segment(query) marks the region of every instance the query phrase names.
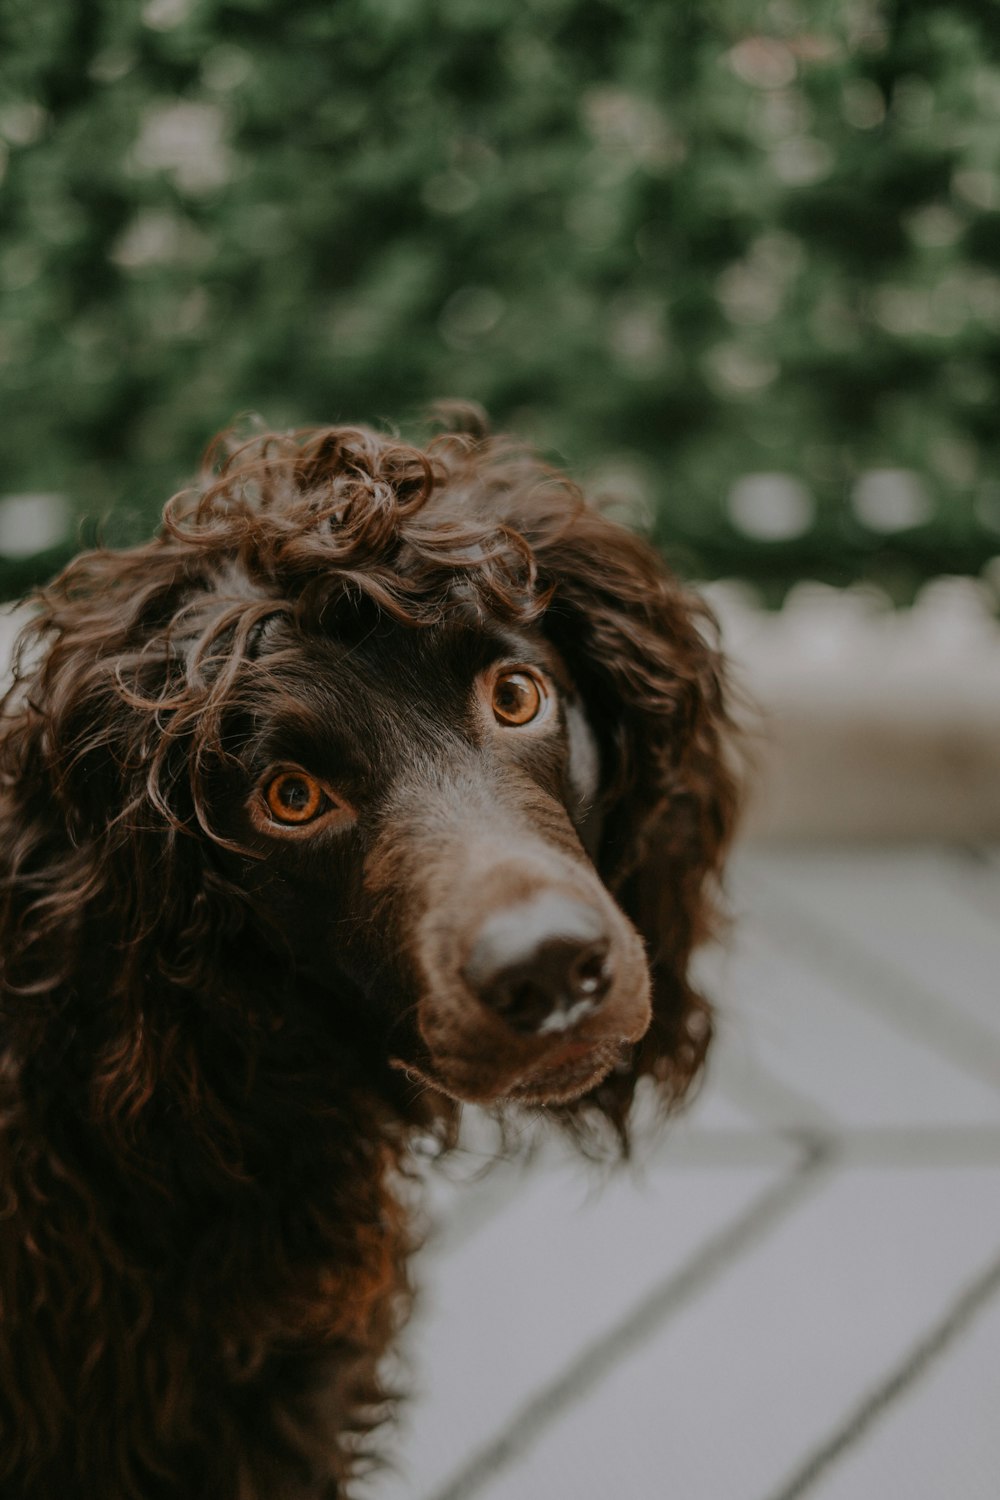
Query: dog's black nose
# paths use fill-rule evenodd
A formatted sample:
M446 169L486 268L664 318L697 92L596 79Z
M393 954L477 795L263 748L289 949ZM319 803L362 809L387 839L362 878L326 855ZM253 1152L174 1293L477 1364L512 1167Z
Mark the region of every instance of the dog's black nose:
M480 930L462 976L481 1001L497 1013L514 1030L527 1034L565 1031L600 1005L611 983L609 956L610 941L601 914L590 906L552 892L494 913Z

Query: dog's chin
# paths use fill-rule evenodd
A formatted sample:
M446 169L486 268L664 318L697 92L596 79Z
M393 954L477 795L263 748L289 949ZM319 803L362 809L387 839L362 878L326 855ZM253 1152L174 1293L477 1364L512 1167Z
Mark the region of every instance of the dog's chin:
M570 1056L562 1060L554 1059L544 1068L534 1071L518 1081L508 1090L504 1097L513 1103L548 1105L569 1103L587 1093L604 1080L613 1069L623 1066L630 1048L621 1042L608 1042L579 1057Z
M415 1066L397 1061L393 1065L403 1070L413 1079L459 1102L488 1106L508 1103L524 1105L557 1105L572 1102L600 1084L612 1070L624 1066L631 1051L629 1042L614 1040L583 1049L578 1045L567 1047L564 1052L548 1056L544 1062L508 1075L487 1074L479 1067L457 1065L453 1062Z

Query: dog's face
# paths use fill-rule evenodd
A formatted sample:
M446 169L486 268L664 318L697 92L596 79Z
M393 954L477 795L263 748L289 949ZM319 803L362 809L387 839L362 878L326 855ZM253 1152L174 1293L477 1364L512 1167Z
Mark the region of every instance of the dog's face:
M0 899L17 995L50 995L60 1017L65 985L87 990L107 1038L96 1108L124 1118L170 1086L200 1098L180 1064L177 1036L192 1005L199 1025L240 1028L231 1063L250 1076L263 1055L280 1071L314 1048L319 1069L359 1070L404 1121L451 1124L445 1100L550 1102L571 1129L610 1126L624 1144L636 1087L647 1079L666 1108L678 1102L700 1069L711 1035L710 1005L690 978L690 954L714 929L717 884L739 798L729 761L725 674L709 615L648 544L585 503L567 479L502 441L454 434L421 451L366 429L328 428L294 436L267 433L227 457L199 489L171 501L160 536L140 548L82 554L50 588L26 634L19 678L6 707L2 803L14 859ZM433 1085L439 1099L385 1084L387 1062ZM219 1041L205 1052L223 1068L230 1055Z
M345 634L303 634L290 620L271 621L250 666L257 708L232 731L236 770L227 774L223 794L226 831L252 854L238 863L248 899L266 929L278 932L295 966L336 1009L359 1006L385 1036L396 1063L457 1100L563 1102L590 1090L622 1060L650 1023L650 981L642 940L605 888L585 847L596 839L601 797L600 751L565 663L540 630L455 622L414 628L382 617Z

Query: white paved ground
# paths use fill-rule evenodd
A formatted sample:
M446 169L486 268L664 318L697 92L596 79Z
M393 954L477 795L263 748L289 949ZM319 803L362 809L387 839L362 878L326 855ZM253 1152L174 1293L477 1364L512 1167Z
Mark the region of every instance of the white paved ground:
M1000 1493L1000 852L943 846L904 851L824 849L743 854L733 887L740 919L729 957L710 960L720 1005L720 1036L708 1084L690 1115L633 1172L602 1178L555 1148L526 1169L498 1168L481 1180L439 1186L438 1229L421 1261L422 1309L409 1334L407 1381L418 1389L398 1443L398 1470L370 1484L371 1500L879 1500L996 1500Z

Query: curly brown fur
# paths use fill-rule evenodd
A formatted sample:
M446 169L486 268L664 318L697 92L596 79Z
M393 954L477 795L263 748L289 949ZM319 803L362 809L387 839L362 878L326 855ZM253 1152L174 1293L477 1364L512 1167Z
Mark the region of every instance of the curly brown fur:
M715 887L735 811L721 665L707 611L669 575L649 546L590 508L567 478L482 432L452 432L422 451L365 429L335 427L215 449L200 488L175 498L148 546L83 554L37 599L0 724L0 1316L0 1490L12 1499L311 1500L344 1494L389 1407L378 1364L407 1311L412 1218L407 1170L414 1139L452 1140L461 1100L543 1110L580 1136L606 1122L623 1143L637 1080L648 1076L671 1107L699 1071L710 1036L709 1007L687 978L690 951L713 930ZM553 981L513 975L505 946L537 927L532 954L562 953L564 923L586 928L572 952L573 1006L558 1009ZM524 725L502 717L503 692L540 695L544 706ZM320 786L316 819L271 800L308 798Z

